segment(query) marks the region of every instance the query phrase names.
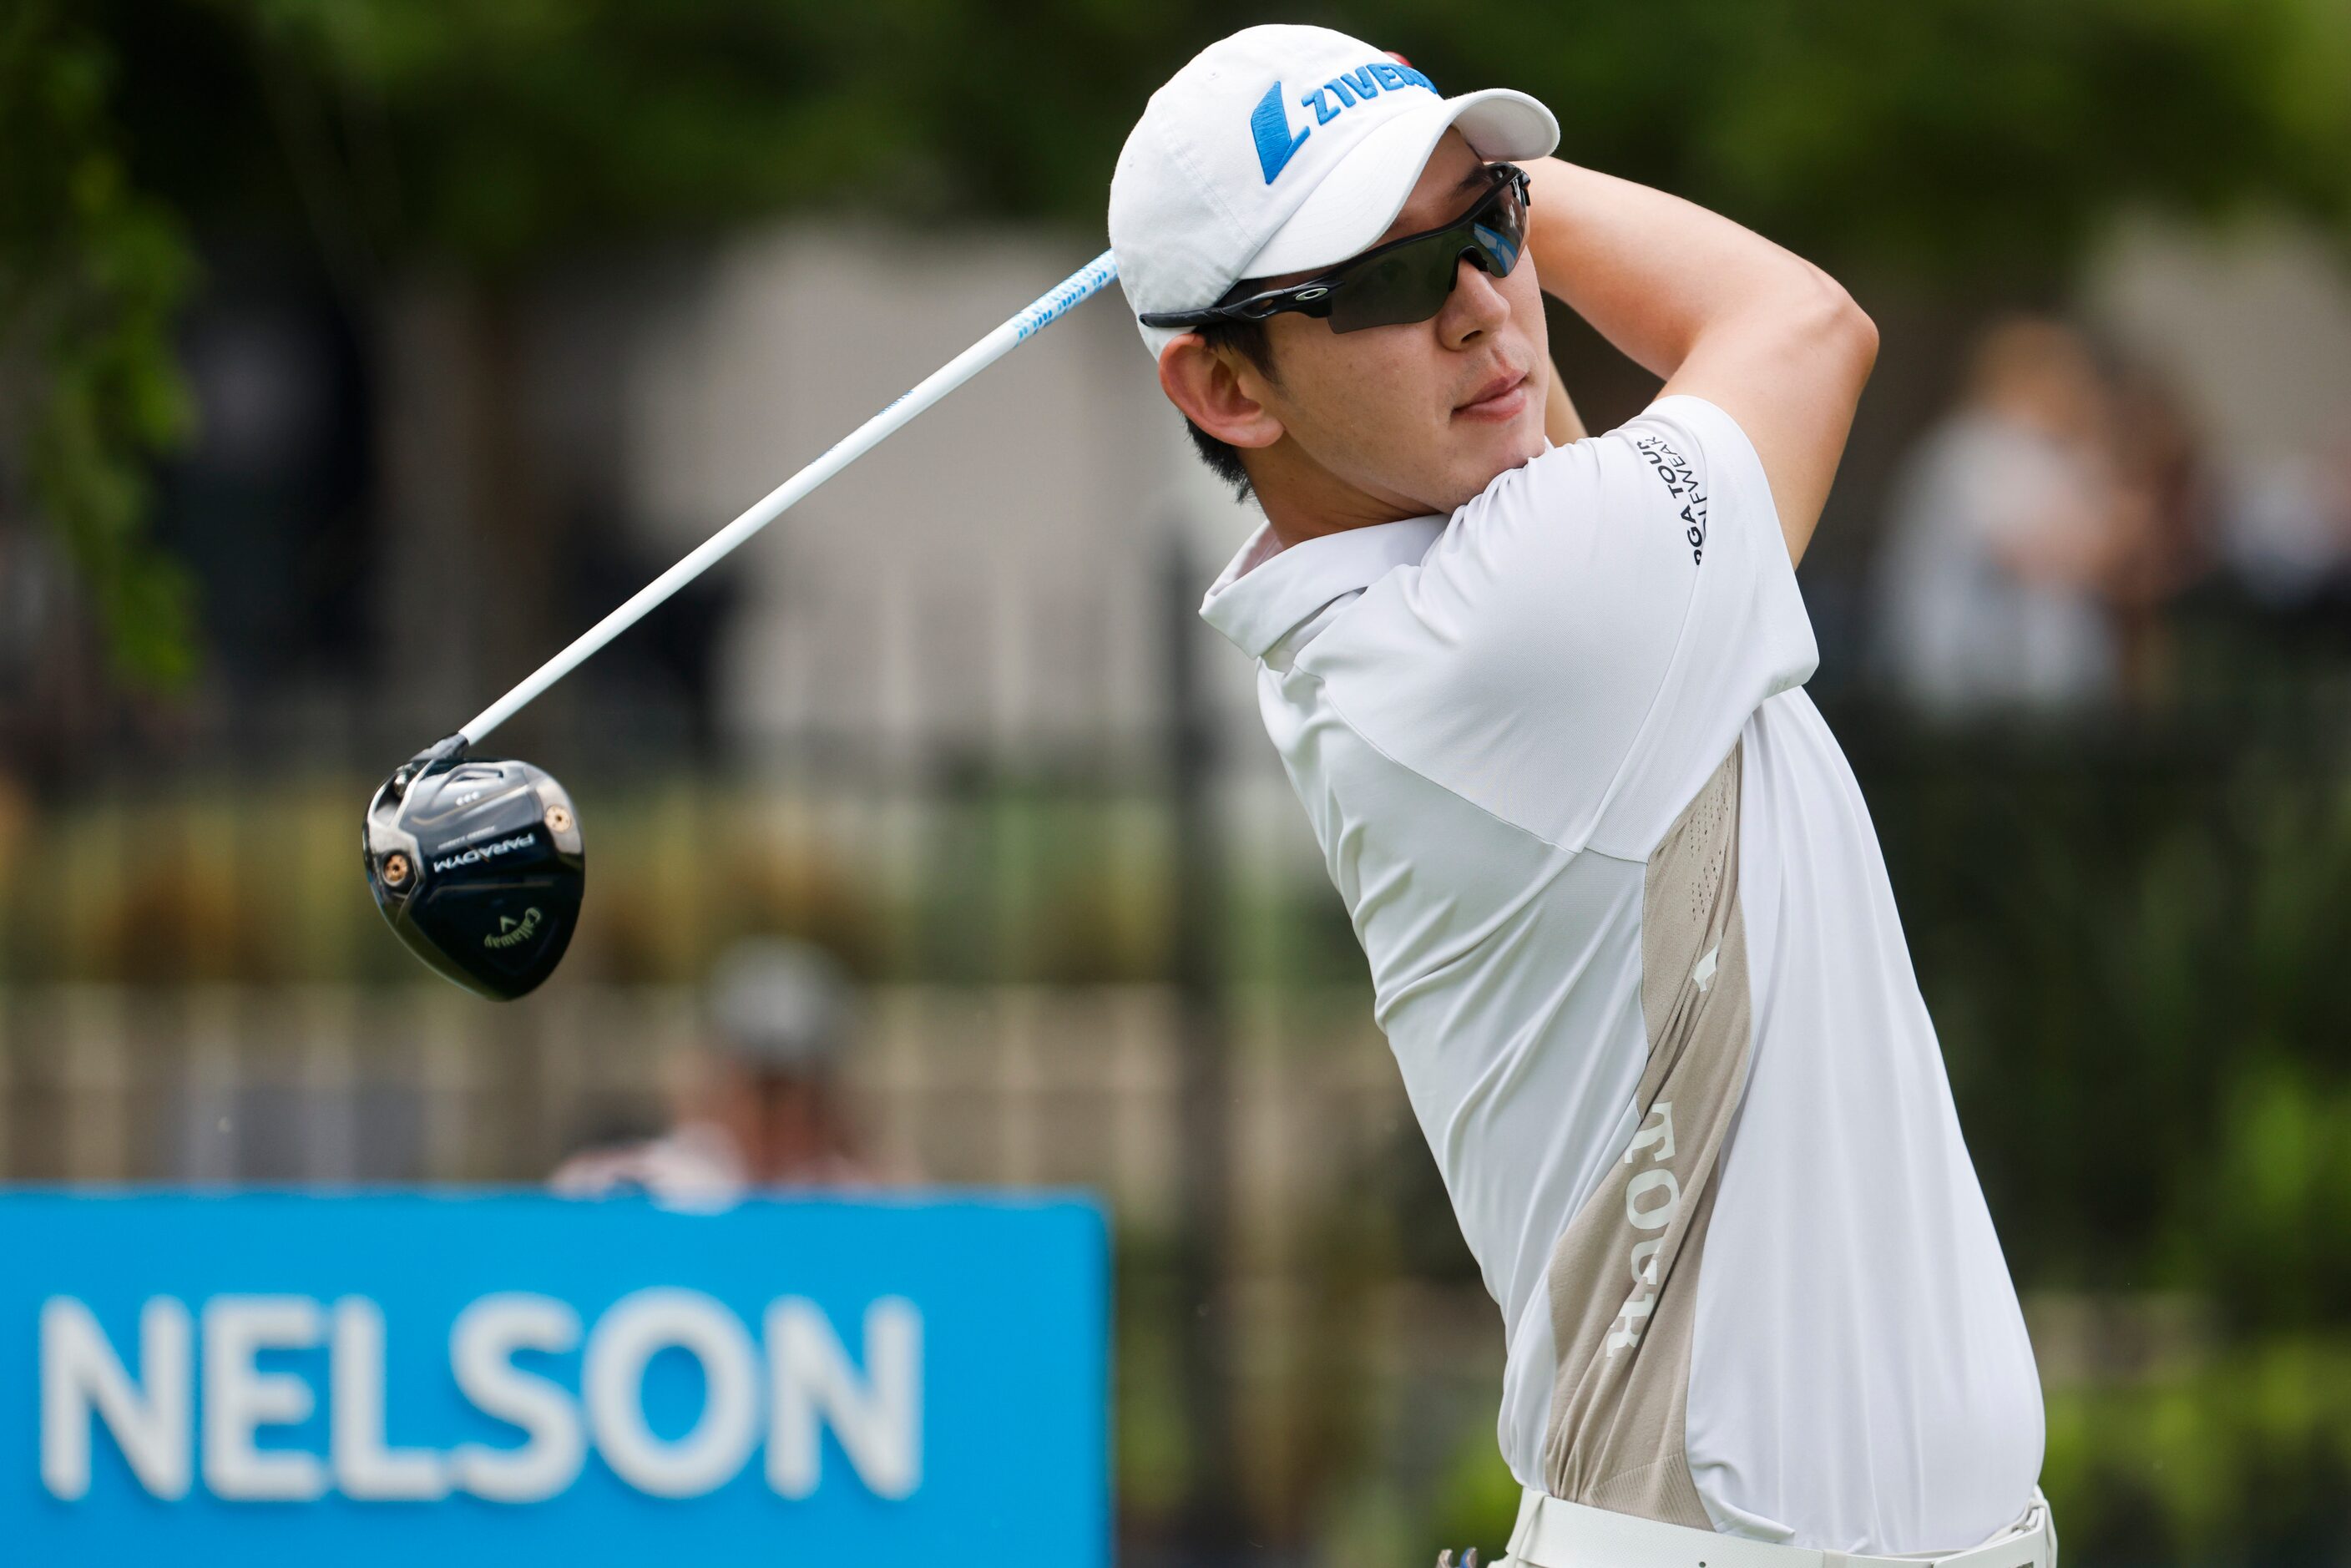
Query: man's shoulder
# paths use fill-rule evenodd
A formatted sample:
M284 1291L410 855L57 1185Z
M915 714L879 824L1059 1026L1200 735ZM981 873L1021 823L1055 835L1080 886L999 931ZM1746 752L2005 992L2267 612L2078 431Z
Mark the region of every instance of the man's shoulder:
M1816 654L1753 450L1727 413L1693 397L1663 399L1614 432L1541 454L1454 514L1420 559L1388 574L1326 621L1296 657L1294 671L1320 685L1294 694L1356 734L1374 752L1562 849L1585 844L1607 809L1632 824L1619 837L1634 840L1698 765L1712 768L1758 703L1807 676ZM1311 745L1314 726L1300 724L1295 738Z
M1625 423L1568 445L1552 447L1515 469L1507 470L1453 514L1446 535L1468 539L1482 530L1495 545L1506 543L1514 526L1533 529L1520 544L1553 550L1601 541L1602 532L1629 517L1655 516L1671 520L1670 535L1684 536L1681 547L1694 562L1703 559L1705 534L1718 508L1750 506L1762 483L1760 461L1736 421L1714 404L1686 393L1656 400ZM1647 536L1629 536L1622 542L1637 547Z

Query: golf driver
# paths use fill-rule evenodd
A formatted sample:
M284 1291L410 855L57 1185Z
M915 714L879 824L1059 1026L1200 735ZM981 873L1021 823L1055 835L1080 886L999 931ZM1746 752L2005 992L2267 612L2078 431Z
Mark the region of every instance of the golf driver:
M469 757L469 748L625 630L810 492L988 365L1114 279L1116 265L1107 251L914 387L693 550L462 727L402 765L375 792L365 813L362 851L370 889L393 932L434 971L491 999L517 999L541 985L558 966L576 925L584 889L584 848L578 815L567 792L549 773L525 761Z

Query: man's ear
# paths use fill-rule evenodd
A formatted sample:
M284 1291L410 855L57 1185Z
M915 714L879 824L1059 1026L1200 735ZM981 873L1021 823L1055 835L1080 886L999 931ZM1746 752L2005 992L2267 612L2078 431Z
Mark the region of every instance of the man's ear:
M1265 379L1237 354L1213 350L1197 332L1186 332L1174 339L1159 352L1158 373L1165 394L1186 417L1210 435L1234 447L1257 449L1271 446L1286 434L1281 423L1259 399Z

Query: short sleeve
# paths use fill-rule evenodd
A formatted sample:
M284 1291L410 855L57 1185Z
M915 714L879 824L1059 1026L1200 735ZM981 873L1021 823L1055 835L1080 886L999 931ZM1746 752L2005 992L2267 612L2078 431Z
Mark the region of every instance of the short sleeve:
M1458 512L1421 563L1374 583L1358 610L1311 645L1306 661L1351 725L1387 755L1550 843L1643 859L1729 751L1757 706L1809 678L1818 655L1762 467L1745 434L1726 413L1697 397L1663 398L1619 430L1549 452L1503 476Z

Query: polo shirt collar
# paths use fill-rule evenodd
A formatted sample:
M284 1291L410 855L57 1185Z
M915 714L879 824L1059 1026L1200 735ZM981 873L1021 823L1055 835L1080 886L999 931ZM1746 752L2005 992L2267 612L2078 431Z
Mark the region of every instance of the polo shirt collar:
M1261 658L1288 633L1337 597L1368 588L1397 566L1419 563L1443 530L1446 519L1432 516L1353 528L1280 548L1268 525L1259 527L1209 590L1201 607L1202 618L1253 657Z

